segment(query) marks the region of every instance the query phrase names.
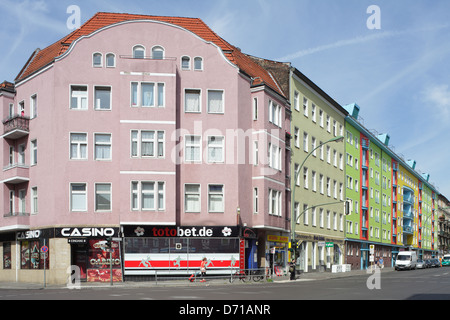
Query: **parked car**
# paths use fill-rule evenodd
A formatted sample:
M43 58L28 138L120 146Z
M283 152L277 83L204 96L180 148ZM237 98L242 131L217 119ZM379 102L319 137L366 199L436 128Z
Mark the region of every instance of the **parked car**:
M425 261L424 261L420 259L418 261L417 259L416 268L419 269L423 269L427 268Z
M445 254L443 258L442 259L442 266L450 266L450 254Z
M431 260L429 259L428 259L424 261L425 263L426 268L431 268L432 266Z
M430 260L431 262L431 267L436 268L441 267L441 265L439 259L432 259Z
M407 269L409 270L416 269L417 257L417 256L416 252L412 251L403 251L398 253L397 258L395 264L395 270L400 270Z

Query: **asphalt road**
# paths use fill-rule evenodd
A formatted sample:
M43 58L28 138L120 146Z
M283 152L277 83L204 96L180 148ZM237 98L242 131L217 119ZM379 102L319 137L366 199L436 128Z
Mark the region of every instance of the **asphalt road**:
M216 300L221 301L221 304L229 301L251 303L273 303L286 300L450 300L450 268L430 269L406 271L397 271L359 275L332 279L309 281L304 280L270 283L262 282L258 283L226 285L210 284L195 286L166 286L108 287L73 289L61 288L33 289L0 289L0 300L99 300L126 300L159 301L158 304L167 301L178 301L182 304L188 302L195 303Z

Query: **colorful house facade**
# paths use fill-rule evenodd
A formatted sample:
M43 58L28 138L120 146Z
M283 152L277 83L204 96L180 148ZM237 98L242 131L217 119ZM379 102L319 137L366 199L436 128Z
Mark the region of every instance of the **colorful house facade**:
M66 283L68 268L74 266L80 278L87 281L121 281L127 278L174 274L189 275L200 266L200 261L206 256L210 274L238 269L268 266L273 248L280 251L279 264L285 269L288 248L290 200L285 185L290 156L289 139L286 134L290 129L290 106L278 84L270 74L236 48L218 36L200 19L105 13L98 13L72 33L44 49L35 51L12 84L0 88L0 113L4 127L0 151L4 169L0 176L0 202L4 205L0 221L0 245L9 262L0 266L0 280L11 281L41 282L45 262L48 283ZM113 275L109 271L109 263L113 264Z
M415 161L405 161L392 150L389 144L390 137L386 134L377 134L365 128L359 120L360 107L356 104L352 104L344 107L350 113L346 120L346 198L351 204L351 213L346 218L346 253L347 263L351 265L353 269L365 269L382 259L384 266L392 266L399 251L408 250L414 250L418 252L418 256L424 259L434 257L437 253L435 223L435 204L434 199L439 192L428 182L429 176L420 174L415 170Z
M290 64L252 57L257 62L274 75L283 90L290 99L292 113L291 126L291 168L289 186L292 200L291 234L292 252L295 256L298 268L304 272L331 270L331 265L344 264L345 258L345 223L344 204L345 200L344 161L345 144L343 143L345 122L347 111L302 73Z
M201 259L208 258L208 274L225 274L243 269L267 268L284 272L293 254L297 259L298 270L305 272L330 270L333 265L350 264L353 269L364 269L382 258L385 266L392 266L399 251L415 250L422 259L437 256L439 247L449 246L438 241L437 190L429 181L429 176L418 172L414 161L407 161L393 151L388 134L378 134L364 127L359 118L360 106L353 104L343 107L291 64L272 61L247 55L217 35L201 19L126 14L98 13L79 28L46 48L33 52L13 83L5 82L0 85L0 116L3 121L0 152L4 168L0 175L0 202L4 213L0 217L0 249L3 259L0 269L0 281L40 282L46 268L48 283L67 283L68 269L84 281L120 281L166 275L189 275L199 268ZM347 216L344 207L346 200L351 205Z

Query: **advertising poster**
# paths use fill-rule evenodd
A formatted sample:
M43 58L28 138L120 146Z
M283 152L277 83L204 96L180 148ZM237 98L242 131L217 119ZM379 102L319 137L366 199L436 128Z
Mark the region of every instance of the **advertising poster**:
M113 282L122 282L122 274L120 254L120 243L112 241L112 249L110 254L110 249L106 247L106 240L94 239L96 240L89 240L89 253L87 273L87 282L109 282L111 277L110 268L110 256L112 256L112 264Z

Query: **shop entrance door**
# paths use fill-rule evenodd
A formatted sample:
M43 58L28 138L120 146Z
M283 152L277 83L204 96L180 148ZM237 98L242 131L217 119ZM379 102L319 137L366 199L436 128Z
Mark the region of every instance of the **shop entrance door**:
M80 270L80 281L86 281L87 279L87 262L88 256L86 247L77 245L72 245L72 265L76 265Z
M245 269L256 269L258 268L257 257L257 249L256 240L246 240L245 257L245 263L246 261Z

